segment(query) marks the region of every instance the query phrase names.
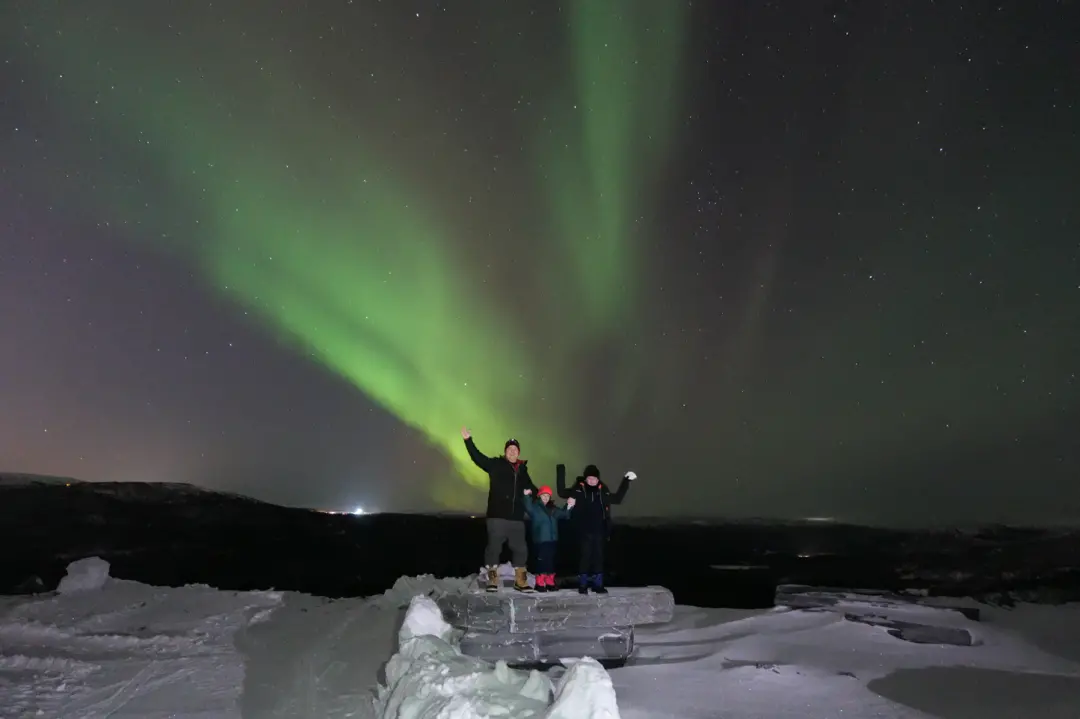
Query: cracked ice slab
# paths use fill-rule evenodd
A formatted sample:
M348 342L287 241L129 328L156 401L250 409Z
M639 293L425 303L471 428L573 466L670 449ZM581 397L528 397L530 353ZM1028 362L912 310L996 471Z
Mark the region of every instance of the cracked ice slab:
M906 621L885 616L865 615L845 613L844 618L849 621L885 628L890 636L917 644L945 644L957 646L975 646L975 640L970 631L961 627L954 627L916 622Z
M600 661L625 660L634 652L634 633L632 627L619 628L596 628L543 631L524 633L467 631L460 641L460 649L463 654L494 662L502 660L510 664L555 663L566 657L590 657Z
M894 609L908 607L918 607L958 613L973 621L979 621L980 615L978 608L949 606L930 603L923 597L915 595L902 595L882 590L860 589L849 589L789 584L781 584L775 590L774 602L775 606L784 606L794 609L806 609L841 610L846 607L859 606L883 609Z
M553 593L526 594L511 591L447 594L437 600L447 622L456 627L486 633L526 634L564 630L628 627L670 622L674 613L674 599L672 593L664 587L610 588L608 594L579 594L575 591L565 590Z

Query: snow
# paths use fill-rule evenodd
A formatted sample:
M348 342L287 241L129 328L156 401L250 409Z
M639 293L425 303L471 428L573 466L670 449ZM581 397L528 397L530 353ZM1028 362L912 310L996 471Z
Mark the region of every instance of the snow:
M424 595L418 595L413 597L399 633L399 649L403 650L410 641L417 638L427 636L435 638L443 642L450 642L453 634L453 629L444 619L440 610L434 600Z
M539 717L544 715L551 690L550 679L536 671L528 672L513 670L501 662L493 667L486 662L462 655L450 642L452 632L432 599L420 595L413 599L399 635L399 649L386 665L386 685L380 688L376 709L378 717L388 719L480 719L498 714L521 717Z
M419 595L430 595L434 593L455 593L469 591L477 587L477 576L461 578L437 578L432 575L422 575L414 577L399 577L391 589L375 599L380 606L398 608L409 603L412 598Z
M0 598L0 712L3 716L74 717L230 717L244 689L245 659L234 643L235 633L281 602L280 594L223 592L208 587L158 588L108 577L96 591L83 584L76 592L25 598ZM102 580L100 563L84 560L69 567L69 576ZM83 574L79 567L92 569Z
M226 592L203 586L160 588L108 577L106 563L84 560L69 567L69 591L26 597L0 597L0 717L237 718L477 719L527 717L542 719L766 718L987 719L1023 716L1080 717L1080 604L1057 607L1022 605L1011 611L981 605L983 622L972 622L955 612L911 607L908 619L965 627L976 638L976 647L920 645L893 638L880 628L845 620L843 611L719 610L679 607L671 624L637 629L638 650L628 666L608 672L594 661L567 659L564 667L545 673L516 670L461 655L431 596L473 588L477 579L403 578L385 594L367 599L332 600L289 592Z
M600 664L594 660L586 658L568 663L569 668L560 681L556 691L554 702L546 715L547 719L576 719L587 716L591 719L619 719L620 715L616 693L610 676Z
M1040 716L1076 718L1080 713L1080 664L1040 649L1013 629L1014 614L1024 615L1029 606L1011 614L982 606L985 620L971 623L956 612L944 615L939 625L962 625L977 636L978 647L920 645L897 640L875 627L844 620L843 613L776 610L708 610L678 607L674 621L665 627L638 631L638 650L633 664L612 673L624 719L714 717L721 701L729 717L768 717L777 719L836 716L923 719L929 715L916 709L926 701L926 690L904 676L948 677L960 667L992 679L986 693L971 691L962 693L971 714L938 714L949 719L1034 716L1020 700L1025 689L1052 677L1065 689L1054 697L1060 708L1037 711ZM1069 606L1046 617L1075 642L1080 639L1080 606ZM912 608L909 618L931 611ZM945 690L946 694L960 695L960 689Z
M68 567L65 575L58 585L57 592L61 594L70 594L78 592L98 590L102 589L109 578L109 570L110 566L108 562L97 557L91 557L72 562Z
M444 621L435 600L420 594L412 599L399 633L399 651L386 663L386 684L380 688L375 708L380 719L480 719L498 716L555 719L620 719L615 692L607 672L593 659L574 660L554 689L551 680L541 672L513 670L502 661L494 665L462 654L452 643L453 629ZM549 701L554 690L554 702L549 707Z

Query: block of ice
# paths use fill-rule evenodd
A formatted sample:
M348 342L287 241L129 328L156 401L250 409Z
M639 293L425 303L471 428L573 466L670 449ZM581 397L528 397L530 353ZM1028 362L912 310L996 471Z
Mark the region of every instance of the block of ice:
M67 594L77 592L99 590L105 585L110 575L110 563L98 557L88 557L70 563L67 568L66 575L61 579L56 591L61 594Z
M975 642L970 632L962 627L954 627L897 619L886 616L845 613L844 618L849 621L885 628L890 636L917 644L940 644L958 646L973 646Z
M933 608L948 612L958 612L973 621L979 621L980 617L979 609L974 607L955 607L930 604L924 597L904 595L883 590L849 589L788 584L783 584L776 587L773 604L797 609L817 609L838 611L845 607L856 605L875 608L887 609L916 606Z
M449 594L439 597L438 603L446 620L453 626L468 630L490 633L504 632L529 634L562 630L607 628L665 623L672 619L674 611L674 597L668 589L655 587L611 588L608 594L581 595L574 591L567 590L551 593L528 594L510 591Z
M583 628L525 633L467 631L460 641L460 650L463 654L493 662L502 660L509 664L556 663L565 658L588 657L601 661L623 661L630 657L634 649L634 633L632 627L616 628Z

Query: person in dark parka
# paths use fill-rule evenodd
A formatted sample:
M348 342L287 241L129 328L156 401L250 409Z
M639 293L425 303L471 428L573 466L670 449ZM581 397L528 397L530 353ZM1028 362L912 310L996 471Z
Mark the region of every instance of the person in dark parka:
M536 592L548 592L557 591L555 576L555 559L557 550L559 533L558 521L571 517L571 510L575 504L575 498L568 499L566 507L558 507L552 500L552 489L546 485L540 487L534 496L528 498L526 502L526 511L530 518L530 530L535 558ZM525 495L531 495L531 490L525 490Z
M520 445L516 439L508 439L504 445L504 455L497 457L488 457L478 450L468 429L463 427L462 434L466 448L472 461L490 477L486 513L487 543L484 558L488 591L496 591L499 586L497 565L504 544L509 544L515 573L515 589L522 591L531 591L527 581L528 548L525 533L525 490L535 490L535 486L528 474L527 461L520 459Z
M606 544L611 524L611 506L620 504L625 497L630 483L637 475L633 472L627 472L614 494L601 482L599 469L594 465L588 465L572 488L565 487L565 465L557 465L557 490L559 497L575 499L575 509L572 515L572 522L576 529L579 542L579 593L586 594L590 588L596 593L606 593L604 581L604 561Z

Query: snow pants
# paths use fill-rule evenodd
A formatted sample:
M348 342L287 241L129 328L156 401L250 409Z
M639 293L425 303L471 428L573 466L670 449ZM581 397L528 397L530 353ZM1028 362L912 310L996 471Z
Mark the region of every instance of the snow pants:
M583 575L595 575L604 573L605 549L608 535L603 531L584 532L580 537L579 573Z
M515 568L526 566L528 555L525 521L494 518L488 518L486 522L487 532L487 543L484 559L486 567L493 567L498 564L504 544L509 544L512 557L512 563Z
M540 574L555 574L556 557L558 542L543 542L534 545L536 562L535 573Z

